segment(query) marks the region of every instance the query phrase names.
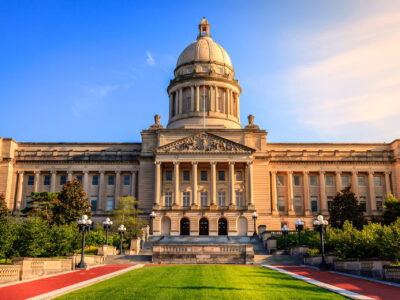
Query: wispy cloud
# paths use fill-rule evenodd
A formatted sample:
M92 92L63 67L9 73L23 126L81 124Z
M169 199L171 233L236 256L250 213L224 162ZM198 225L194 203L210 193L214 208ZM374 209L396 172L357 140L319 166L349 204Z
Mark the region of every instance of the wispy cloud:
M156 62L152 55L150 51L146 51L146 57L147 55L146 63L151 66L155 66L156 64Z

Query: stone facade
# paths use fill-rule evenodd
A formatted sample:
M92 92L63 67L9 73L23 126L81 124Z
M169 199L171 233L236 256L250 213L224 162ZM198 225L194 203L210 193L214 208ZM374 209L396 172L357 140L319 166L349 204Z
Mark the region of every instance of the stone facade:
M254 211L258 212L257 226L265 225L268 230L279 230L284 222L293 231L296 218L301 217L309 227L318 212L328 215L329 202L345 185L351 185L358 198L365 206L365 215L370 216L380 214L385 194L393 193L400 198L400 139L388 143L267 143L267 132L255 124L254 116L249 116L248 124L243 129L240 120L239 99L241 90L229 57L225 50L210 38L208 22L204 19L199 26L199 37L184 50L179 59L168 89L170 110L168 124L165 129L161 124L160 117L156 114L154 124L141 132L142 143L23 143L7 138L0 138L0 193L4 193L9 209L17 211L24 208L32 191L58 191L66 181L75 177L82 181L86 193L93 206L95 220L101 221L113 209L118 207L118 196L135 196L140 203L139 207L144 213L142 217L148 219L150 213L154 210L153 235L249 235L253 233L254 224L251 216Z

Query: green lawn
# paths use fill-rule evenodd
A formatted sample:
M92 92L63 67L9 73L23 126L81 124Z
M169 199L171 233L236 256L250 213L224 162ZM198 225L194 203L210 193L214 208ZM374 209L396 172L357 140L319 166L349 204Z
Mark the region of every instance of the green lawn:
M346 299L338 295L275 271L263 267L216 265L181 265L179 266L150 266L128 272L121 275L57 298L58 299L173 299L278 299Z

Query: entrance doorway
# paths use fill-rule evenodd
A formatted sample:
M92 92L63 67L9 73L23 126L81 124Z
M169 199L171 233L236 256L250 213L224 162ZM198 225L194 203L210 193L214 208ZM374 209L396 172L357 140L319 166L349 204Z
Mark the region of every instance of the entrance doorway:
M199 225L199 235L209 235L209 224L208 219L204 218L202 218L201 220L200 218Z
M218 235L226 235L228 234L227 221L225 218L220 218L218 221Z
M189 219L186 218L182 218L180 222L180 235L190 235L190 223Z

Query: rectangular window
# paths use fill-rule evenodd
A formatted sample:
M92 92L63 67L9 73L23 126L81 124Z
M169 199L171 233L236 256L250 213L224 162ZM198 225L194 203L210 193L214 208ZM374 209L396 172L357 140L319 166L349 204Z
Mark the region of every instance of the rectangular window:
M201 192L200 197L201 195L201 207L207 207L208 203L208 193L206 192Z
M183 171L183 180L186 181L190 181L190 172L188 170L184 170L186 171Z
M218 195L218 205L221 207L225 207L225 192L219 192Z
M29 175L28 178L28 185L34 185L34 176L33 175Z
M115 183L115 176L113 175L109 175L108 178L108 185L114 185Z
M383 210L383 197L379 196L377 196L376 199L376 207L377 211L382 212Z
M183 192L183 206L185 207L189 207L190 205L190 192Z
M166 181L172 181L172 171L168 170L166 172Z
M347 187L349 184L349 177L347 176L342 176L342 187Z
M279 186L283 186L284 184L284 176L282 175L278 175L277 178L277 185Z
M294 175L293 179L294 177L294 185L296 186L300 186L300 176L298 175Z
M380 186L382 185L381 178L380 176L374 176L374 185L376 186Z
M67 178L67 176L65 175L61 175L60 178L60 185L62 185L66 184Z
M93 212L97 210L97 201L98 197L96 196L92 196L91 199L91 209Z
M358 185L361 186L366 186L365 179L365 177L363 176L358 176Z
M315 186L317 186L317 176L313 175L311 175L310 178L310 185Z
M113 210L114 206L114 196L107 196L106 209L106 211L110 211Z
M237 171L236 174L236 181L242 181L243 180L242 176L242 172L241 171Z
M44 185L50 185L50 175L45 175L44 178Z
M201 181L207 181L207 171L201 171Z
M131 176L129 175L124 175L124 180L123 178L124 182L123 180L124 183L122 183L126 186L129 186L131 183Z
M365 212L367 211L367 206L366 197L364 196L360 196L359 199L359 203L362 207L362 211Z
M318 212L318 204L317 197L315 196L311 196L311 208L312 212Z
M333 197L332 196L328 196L327 199L328 207L328 211L331 207L333 202Z
M334 185L333 180L333 176L329 175L327 175L326 178L326 185L328 186L332 186Z
M97 186L98 185L99 177L98 175L93 175L92 178L92 185Z
M26 200L25 205L25 207L28 208L30 207L30 203L32 200L31 196L27 196L25 202Z
M166 192L164 198L165 202L165 206L167 207L171 207L172 203L172 192Z
M238 207L244 207L244 205L243 192L236 192L236 202Z
M285 210L285 201L284 197L278 197L278 209L280 212L284 212Z
M218 180L221 181L225 181L225 172L223 171L218 171Z
M82 175L77 175L76 178L81 184L83 180L82 179Z
M299 196L295 196L294 199L294 208L296 212L301 212L302 210L302 206L301 197Z

